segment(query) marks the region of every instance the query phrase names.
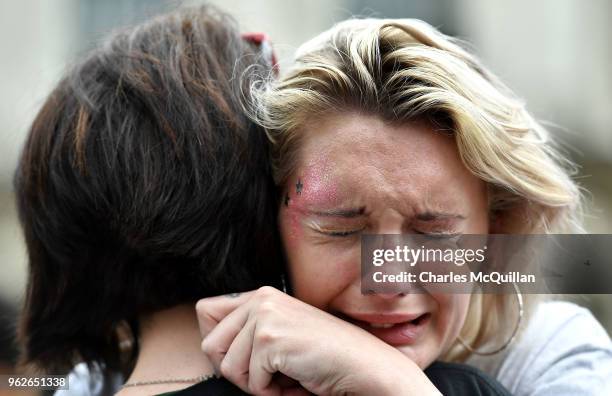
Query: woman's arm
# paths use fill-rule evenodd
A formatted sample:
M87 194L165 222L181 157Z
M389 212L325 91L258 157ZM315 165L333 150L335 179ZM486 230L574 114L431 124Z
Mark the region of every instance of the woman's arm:
M256 291L238 295L234 297L222 296L200 300L196 306L203 339L202 347L219 372L246 392L261 395L279 395L284 385L277 380L279 372L294 380L307 391L317 394L387 395L441 395L416 364L396 349L361 329L270 287L265 287Z

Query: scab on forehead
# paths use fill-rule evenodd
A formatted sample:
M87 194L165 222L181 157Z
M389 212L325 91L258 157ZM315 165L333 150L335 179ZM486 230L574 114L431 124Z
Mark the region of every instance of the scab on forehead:
M338 186L336 180L334 180L332 169L328 161L324 159L306 167L302 173L296 178L293 186L296 196L295 198L307 203L316 205L333 203L338 197Z

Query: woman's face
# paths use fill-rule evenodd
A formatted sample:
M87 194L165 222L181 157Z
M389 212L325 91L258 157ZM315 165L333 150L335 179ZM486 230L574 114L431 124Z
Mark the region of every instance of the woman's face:
M280 229L287 256L294 297L357 324L397 348L423 368L440 356L458 336L468 310L470 295L434 294L425 292L404 294L362 294L360 283L360 233L390 234L411 233L438 234L442 233L483 234L488 232L488 209L485 183L470 173L460 160L454 137L437 132L427 122L412 122L401 125L392 125L377 117L358 113L341 113L314 120L300 131L304 139L300 148L298 167L286 186L280 209Z

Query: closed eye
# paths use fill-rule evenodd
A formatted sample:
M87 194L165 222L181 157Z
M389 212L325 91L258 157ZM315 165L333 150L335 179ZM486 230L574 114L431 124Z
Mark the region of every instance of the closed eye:
M362 232L366 228L360 225L359 228L346 228L341 226L337 224L330 227L326 227L325 225L322 225L315 221L310 221L308 225L312 230L319 234L336 238L341 238L356 235Z
M337 231L318 231L326 235L332 236L335 237L344 237L354 235L359 233L363 230L361 229L357 230Z
M417 230L414 231L418 234L422 235L428 238L432 239L448 241L454 243L455 243L459 240L462 235L463 234L458 233L442 232L421 232Z
M315 223L316 224L311 224L311 228L317 233L323 235L336 238L342 238L351 236L359 234L364 228L354 229L332 229L324 228L319 225Z

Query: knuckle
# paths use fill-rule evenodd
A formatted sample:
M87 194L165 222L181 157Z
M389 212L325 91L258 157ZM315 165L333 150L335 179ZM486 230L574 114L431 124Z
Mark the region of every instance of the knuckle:
M257 384L252 376L249 376L247 383L248 392L251 394L256 395L264 395L265 389L265 388L259 384Z
M234 373L232 365L229 359L223 359L219 365L219 369L223 377L230 379L233 379Z
M207 315L207 304L205 300L206 299L201 299L197 301L195 308L198 315Z
M258 313L263 314L270 314L275 313L278 309L278 305L275 301L271 300L266 300L259 305L258 309Z
M213 316L209 313L207 304L201 300L196 304L196 314L197 318L200 328L200 332L204 335L210 331L216 325L216 321Z
M263 297L270 297L277 294L278 291L274 288L270 286L261 286L257 291L258 296Z
M261 346L268 346L277 342L281 339L281 335L276 332L268 330L260 330L255 335L255 343Z
M206 354L209 355L213 354L215 351L215 346L213 342L208 338L204 338L202 341L201 346L202 351Z
M276 354L270 358L269 361L270 366L272 370L278 371L282 371L285 366L286 361L283 355L279 354Z
M258 323L262 324L272 325L273 323L280 324L278 321L283 317L282 310L282 306L279 302L272 300L265 300L258 305L256 309L256 315L258 319Z

